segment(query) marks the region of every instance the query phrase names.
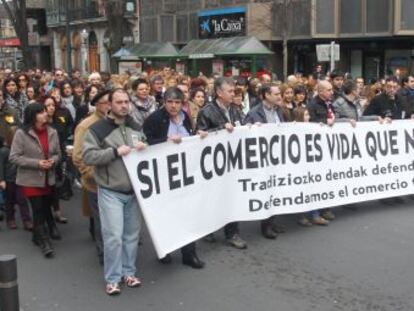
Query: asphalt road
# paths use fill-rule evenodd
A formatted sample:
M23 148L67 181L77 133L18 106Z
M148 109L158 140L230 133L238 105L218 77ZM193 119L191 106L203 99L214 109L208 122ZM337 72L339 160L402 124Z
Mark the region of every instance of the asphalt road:
M228 311L266 311L270 310L285 311L329 311L333 310L356 311L379 311L414 310L414 271L413 200L406 198L404 204L389 206L376 201L360 204L357 211L337 209L337 219L327 227L302 228L295 224L296 217L292 215L280 217L280 221L287 227L287 233L280 235L277 240L266 240L259 235L257 223L242 223L242 235L249 243L248 249L240 251L224 245L221 231L218 243L199 242L199 255L207 264L206 268L198 271L181 265L179 252L173 253L174 263L166 267L158 263L148 234L144 232L138 260L139 273L144 285L137 289L124 289L120 297L108 297L104 292L103 274L95 253L94 245L87 231L88 223L80 214L79 195L70 201L63 204L71 223L59 226L65 239L55 244L56 258L48 260L43 258L38 250L30 241L30 233L21 230L9 231L1 222L0 241L0 254L17 254L21 308L26 311L104 311L109 310Z

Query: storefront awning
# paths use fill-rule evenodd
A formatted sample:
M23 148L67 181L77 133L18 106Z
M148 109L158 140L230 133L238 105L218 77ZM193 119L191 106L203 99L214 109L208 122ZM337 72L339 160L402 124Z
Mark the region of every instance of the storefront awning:
M151 59L158 58L174 58L179 56L176 48L169 42L162 43L160 42L151 42L149 43L141 43L134 45L130 50L129 48L130 55L121 57L121 59L130 59L131 57L142 58L140 59L146 58Z
M243 36L244 37L238 37L214 39L194 40L190 41L179 53L179 57L186 57L191 59L212 58L216 56L238 56L269 55L274 53L265 46L265 45L256 38L251 36L247 37Z
M126 57L131 56L131 52L125 48L122 48L120 49L112 55L112 57L117 58Z

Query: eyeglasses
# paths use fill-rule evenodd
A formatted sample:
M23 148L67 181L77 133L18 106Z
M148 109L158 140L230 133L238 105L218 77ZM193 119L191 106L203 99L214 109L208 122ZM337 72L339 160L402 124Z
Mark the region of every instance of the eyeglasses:
M26 82L27 80L24 78L19 78L18 81L22 81Z

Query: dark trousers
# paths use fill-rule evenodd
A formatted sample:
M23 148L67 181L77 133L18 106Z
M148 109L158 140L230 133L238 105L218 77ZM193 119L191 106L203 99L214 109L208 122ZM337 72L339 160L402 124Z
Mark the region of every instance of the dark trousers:
M45 223L49 223L51 219L53 223L53 218L51 210L52 202L53 198L51 194L50 194L48 195L47 195L31 197L29 199L33 215L33 220L35 228L36 227L45 225Z
M197 243L193 242L189 244L188 244L181 248L181 252L183 257L189 257L196 254L196 244Z
M98 200L97 193L87 191L88 204L92 212L92 214L94 226L93 225L94 230L94 234L96 246L98 254L98 256L102 256L103 254L103 242L102 238L101 225L99 213Z
M272 226L273 224L273 222L275 218L275 216L272 216L268 218L261 221L261 228L264 229L269 226Z
M26 198L24 196L20 187L14 182L6 182L6 188L5 192L6 198L5 202L6 216L7 221L15 220L15 205L17 204L19 207L21 217L23 221L31 221L31 218L29 209Z
M235 234L239 234L239 223L237 222L232 222L234 223L230 223L226 225L225 224L224 230L225 238L229 239L230 238L234 236Z

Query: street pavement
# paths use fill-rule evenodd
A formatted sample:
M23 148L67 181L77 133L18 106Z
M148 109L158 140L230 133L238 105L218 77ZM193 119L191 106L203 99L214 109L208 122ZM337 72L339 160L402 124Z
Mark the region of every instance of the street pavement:
M21 230L9 231L1 222L0 241L0 254L16 254L18 258L18 271L21 308L25 311L110 311L114 310L223 311L270 311L329 311L333 310L356 311L381 311L414 310L414 275L413 200L406 198L404 204L386 205L376 201L359 204L356 211L339 208L335 209L338 218L327 227L302 228L296 225L296 215L278 216L279 221L286 226L287 232L280 235L277 240L266 240L260 236L258 222L245 223L241 224L241 231L249 246L247 250L236 250L224 244L222 231L217 233L218 241L213 244L202 241L198 243L199 256L207 263L204 270L194 270L181 264L180 252L174 252L171 266L158 263L148 232L144 230L138 261L139 276L143 282L143 287L136 289L124 289L119 297L110 297L105 294L102 269L98 262L93 243L89 235L87 219L81 216L79 193L70 201L63 204L70 223L59 226L63 235L63 240L55 243L56 255L54 259L44 259L37 248L30 242L30 233Z

